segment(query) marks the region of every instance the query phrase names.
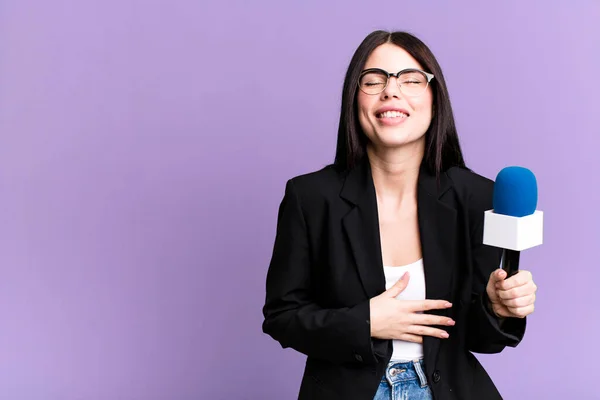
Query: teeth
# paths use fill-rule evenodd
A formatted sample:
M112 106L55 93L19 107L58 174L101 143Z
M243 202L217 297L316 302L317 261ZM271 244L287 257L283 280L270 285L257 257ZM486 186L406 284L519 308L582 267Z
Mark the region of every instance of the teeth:
M407 114L401 112L395 111L387 111L380 114L379 113L380 118L395 118L399 117L403 118L407 117Z

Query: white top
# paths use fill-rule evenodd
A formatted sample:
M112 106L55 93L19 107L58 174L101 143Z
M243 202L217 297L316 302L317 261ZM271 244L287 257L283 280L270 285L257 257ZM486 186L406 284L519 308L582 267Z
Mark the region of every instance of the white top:
M424 268L422 259L404 266L384 266L384 270L386 285L386 290L393 286L403 275L407 270L410 274L408 286L395 298L402 300L423 300L426 298ZM400 340L393 340L393 349L392 360L413 360L423 357L423 345L418 343L411 342Z

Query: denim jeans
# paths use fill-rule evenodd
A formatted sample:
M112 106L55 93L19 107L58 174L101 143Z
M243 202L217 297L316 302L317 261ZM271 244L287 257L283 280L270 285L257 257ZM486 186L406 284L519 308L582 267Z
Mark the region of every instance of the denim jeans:
M373 400L432 400L432 395L429 387L427 381L423 366L423 360L406 361L406 362L393 361L389 363L384 376L383 376L375 396Z

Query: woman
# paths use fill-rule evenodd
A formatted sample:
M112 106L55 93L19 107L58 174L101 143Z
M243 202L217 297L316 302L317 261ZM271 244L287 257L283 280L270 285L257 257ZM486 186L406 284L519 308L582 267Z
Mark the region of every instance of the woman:
M493 182L467 169L460 148L449 97L441 69L427 45L408 33L375 31L365 38L354 54L345 78L335 164L289 180L279 209L276 238L267 276L263 331L279 342L283 348L292 348L308 356L298 398L303 399L471 399L484 400L502 399L494 384L472 353L498 353L508 346L514 347L523 339L527 316L533 311L536 287L529 272L522 270L510 278L499 268L502 250L482 244L484 211L492 208Z

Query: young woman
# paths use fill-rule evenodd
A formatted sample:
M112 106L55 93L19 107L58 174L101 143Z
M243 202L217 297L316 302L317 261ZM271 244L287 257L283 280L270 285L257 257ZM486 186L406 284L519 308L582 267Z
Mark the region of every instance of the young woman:
M524 336L527 315L533 312L536 288L530 272L523 270L510 278L499 268L502 250L482 244L484 211L492 208L493 182L469 170L464 163L442 70L428 46L409 33L376 31L367 36L356 50L345 77L335 162L329 167L288 180L279 210L276 237L266 282L263 331L279 342L283 348L292 348L308 356L299 394L299 399L386 399L487 400L502 399L494 384L472 353L497 353L507 346L516 346Z

